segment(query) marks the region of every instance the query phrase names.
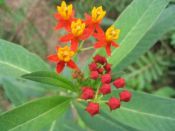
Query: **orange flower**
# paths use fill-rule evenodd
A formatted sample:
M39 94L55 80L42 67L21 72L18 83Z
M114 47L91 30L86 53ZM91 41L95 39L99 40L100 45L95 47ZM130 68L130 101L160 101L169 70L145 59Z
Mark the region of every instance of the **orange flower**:
M91 31L90 35L91 34L96 30L101 27L98 25L100 24L106 13L107 12L103 10L101 5L100 7L99 7L93 7L92 11L91 12L91 16L87 14L85 14L86 19L85 22L88 27L89 31L90 33Z
M61 29L62 28L66 28L64 29L70 30L70 28L71 22L75 19L74 16L74 12L72 4L68 5L67 6L65 1L62 1L61 6L57 6L58 13L55 14L55 18L56 18L58 22L55 28L57 30Z
M108 28L104 34L104 31L100 29L99 28L96 34L94 34L94 36L98 41L95 43L94 48L98 48L105 47L106 51L109 57L111 55L111 51L110 47L113 46L117 48L118 47L120 46L114 42L114 41L118 39L120 31L121 30L117 29L113 26L112 26Z
M77 20L72 22L71 25L71 32L68 33L70 34L67 34L64 36L60 38L60 42L66 42L71 41L71 50L76 51L78 48L78 44L80 40L84 40L88 38L89 37L88 32L85 28L85 24L86 23L82 22L83 21L79 19Z
M55 54L48 56L48 60L52 62L57 62L57 65L56 70L58 73L62 72L62 71L64 68L66 64L69 68L75 69L78 69L77 65L75 64L71 58L74 56L75 52L71 50L70 49L68 46L66 46L62 48L60 47L57 48L57 54Z

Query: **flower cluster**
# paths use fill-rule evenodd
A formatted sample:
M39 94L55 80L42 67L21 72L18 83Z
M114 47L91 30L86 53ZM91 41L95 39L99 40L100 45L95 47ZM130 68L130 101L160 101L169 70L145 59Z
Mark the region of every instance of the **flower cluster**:
M90 72L91 72L89 77L94 80L99 80L101 84L100 85L95 91L93 87L86 86L82 88L81 94L80 98L89 102L86 108L86 111L92 116L93 116L99 113L100 107L99 103L97 102L100 102L103 96L104 96L111 93L112 92L111 87L113 84L117 89L120 88L124 88L125 86L125 81L123 78L119 78L115 79L116 80L112 82L111 71L111 66L107 61L105 57L98 55L96 55L93 59L93 61L90 65L89 63L89 68ZM115 98L117 97L113 96L107 101L105 101L108 106L109 106L110 110L114 110L120 107L121 103L121 101L128 102L131 98L131 94L129 91L125 90L119 93L120 98Z
M89 76L86 79L84 74L74 61L73 57L83 51L94 48L95 49L104 48L106 52L107 56L111 56L111 46L118 49L119 45L115 42L119 38L120 30L113 25L112 25L104 31L103 30L100 25L102 21L106 14L106 11L103 10L102 6L97 7L93 7L93 8L90 14L85 13L85 19L76 18L74 9L72 4L68 4L63 0L60 6L57 6L57 13L55 14L55 18L57 21L57 25L55 26L55 30L59 30L63 29L67 32L59 40L59 42L67 44L63 47L56 47L56 53L48 56L48 60L56 63L56 69L57 73L61 73L66 65L73 70L72 76L77 82L81 89L80 98L77 99L89 102L86 108L86 111L92 116L99 113L100 106L99 103L105 103L109 106L110 110L114 110L120 107L122 101L127 102L131 99L131 93L126 90L121 91L117 99L114 95L107 101L102 100L103 96L111 94L112 90L112 85L116 87L117 89L125 87L125 80L122 78L118 78L113 82L111 65L104 56L97 55L93 58L93 62L89 64L89 68L90 72ZM96 40L91 47L83 48L83 44L85 44L85 41L90 37L94 37ZM84 86L83 82L88 81L94 82L99 84L94 84L93 86L88 84Z
M56 69L58 73L62 72L65 66L66 65L71 68L73 69L77 69L77 67L73 61L70 59L72 58L74 54L81 50L80 45L80 41L82 44L86 40L91 36L95 38L97 40L92 47L96 49L103 47L105 48L108 55L110 56L111 54L111 46L118 47L118 44L114 41L118 39L118 38L120 31L120 30L115 28L113 25L106 30L106 32L104 32L100 26L101 23L106 13L107 12L103 10L102 6L92 8L91 14L85 14L85 19L80 19L75 17L75 12L72 4L67 5L65 1L62 1L60 6L57 6L57 11L58 11L55 15L55 19L57 20L57 24L55 28L55 30L65 29L68 32L58 40L63 43L70 43L71 45L69 50L67 47L60 47L59 51L58 49L57 51L57 55L52 55L47 58L52 62L57 62L57 67ZM58 52L62 50L62 54ZM72 53L67 53L70 52Z

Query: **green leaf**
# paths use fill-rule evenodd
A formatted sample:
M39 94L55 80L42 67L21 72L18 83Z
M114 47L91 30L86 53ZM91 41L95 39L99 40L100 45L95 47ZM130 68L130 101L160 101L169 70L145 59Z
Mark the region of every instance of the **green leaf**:
M160 96L164 97L168 97L175 96L175 90L171 87L165 87L161 88L154 92L154 94Z
M49 68L47 64L37 56L27 51L27 50L20 46L4 40L0 39L0 75L3 76L19 76L23 74L30 73L35 71L44 70L48 70Z
M49 92L53 91L55 92L57 88L52 87L45 84L39 83L24 79L8 78L2 78L2 85L3 88L5 92L6 97L12 102L12 104L16 106L22 104L28 100L35 97L39 97L44 95Z
M130 4L126 10L125 10L114 24L115 26L121 30L121 33L118 43L120 43L120 47L116 49L112 52L112 57L109 58L109 62L113 64L113 68L118 67L118 64L127 57L128 57L130 52L138 45L140 41L146 34L156 21L166 6L167 6L168 2L167 0L135 0Z
M75 116L74 111L71 107L63 114L65 115L61 115L63 116L58 118L60 119L58 119L51 124L50 126L46 127L43 128L42 131L58 131L59 128L59 131L85 131L87 130L81 127L80 126L77 120L76 118L75 120Z
M155 131L171 131L175 129L175 111L173 110L175 107L175 100L171 99L167 99L147 94L143 93L136 92L132 92L133 96L132 100L130 102L126 103L122 103L120 108L116 110L111 112L109 109L106 104L101 105L100 108L100 114L93 117L93 118L89 116L89 114L84 110L85 108L84 104L76 104L77 109L80 116L87 126L95 130L96 131L104 131L109 130L113 131L117 130L124 131ZM118 91L113 91L113 93L109 97L114 96L118 97Z
M175 27L175 23L174 18L175 20L175 14L174 9L175 11L175 6L170 6L161 13L161 15L157 21L154 25L150 30L145 32L146 33L142 39L139 40L139 38L138 39L137 45L134 47L132 47L132 51L130 46L128 45L135 46L131 44L132 41L131 41L126 44L125 49L122 46L117 49L116 50L116 56L113 56L113 60L115 59L116 66L114 67L116 71L120 70L126 67L137 59L142 55L157 42L156 41L161 38L161 36L169 31L170 31ZM132 32L136 37L140 35L135 34L136 31L135 31ZM126 55L124 59L124 57L121 53L125 54L126 51L127 53L127 57ZM121 58L122 57L120 60L116 59L121 56ZM151 15L154 11L151 13L150 13ZM144 21L142 24L144 25ZM122 29L121 27L121 31L122 33ZM145 20L146 22L148 21L146 20ZM121 44L123 44L122 42ZM134 36L133 37L134 39ZM123 49L120 49L121 48ZM119 51L120 50L122 51Z
M58 73L53 72L39 71L40 72L35 72L28 74L22 76L26 79L29 79L35 81L47 84L55 86L69 90L73 91L77 91L78 87L76 86L70 81L60 75L56 74Z
M5 113L0 116L0 123L1 131L8 131L6 130L15 131L24 131L29 129L29 126L31 131L34 130L38 130L44 126L50 123L54 120L58 118L65 110L68 106L70 101L70 98L59 96L51 96L53 97L42 98L28 103L18 107L18 108L15 109Z

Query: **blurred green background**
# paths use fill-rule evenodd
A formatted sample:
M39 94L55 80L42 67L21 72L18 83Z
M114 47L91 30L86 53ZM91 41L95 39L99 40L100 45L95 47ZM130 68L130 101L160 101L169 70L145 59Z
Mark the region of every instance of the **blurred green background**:
M29 0L0 0L0 38L16 43L21 45L33 53L37 54L45 60L47 55L54 52L55 45L59 44L58 39L63 32L57 32L53 30L54 26L56 25L56 21L53 16L56 11L56 6L61 2L57 0L37 0L33 1ZM175 97L175 26L173 31L169 32L156 42L154 46L147 52L143 55L135 62L126 68L121 72L127 80L127 86L135 90L137 90L151 93L165 97ZM94 5L97 6L102 5L107 12L107 17L103 20L102 25L104 29L113 23L113 22L132 0L69 0L68 3L73 3L75 8L77 17L83 18L83 14L90 11ZM0 89L0 111L6 110L10 108L11 103L8 99L2 87ZM88 56L88 54L82 55L82 59ZM169 6L175 4L173 0Z

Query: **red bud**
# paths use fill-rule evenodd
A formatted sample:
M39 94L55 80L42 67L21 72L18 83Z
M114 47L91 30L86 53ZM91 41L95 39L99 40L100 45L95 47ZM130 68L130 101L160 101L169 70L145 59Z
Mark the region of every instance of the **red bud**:
M85 100L94 98L94 90L90 87L83 87L82 90L81 99L84 99Z
M89 70L92 71L96 71L97 69L97 64L93 62L93 64L92 62L89 66Z
M96 80L99 76L98 72L96 71L92 71L90 75L90 78Z
M120 100L114 97L111 97L108 102L107 104L111 110L114 110L120 107Z
M104 70L103 68L99 68L98 71L99 74L102 74Z
M125 90L123 91L119 94L120 96L120 100L123 101L127 102L130 101L130 100L132 96L132 95L129 91Z
M111 82L111 75L109 74L104 74L101 78L101 82L103 83L107 83L107 84Z
M96 63L105 64L107 61L105 57L98 55L97 55L93 58Z
M109 73L111 70L111 65L107 63L104 67L107 73Z
M97 103L89 102L85 110L92 116L93 116L99 113L99 104Z
M111 88L109 84L105 84L100 88L99 92L103 94L104 95L111 93Z
M121 88L125 86L125 79L121 78L116 79L113 83L113 85L117 88Z

